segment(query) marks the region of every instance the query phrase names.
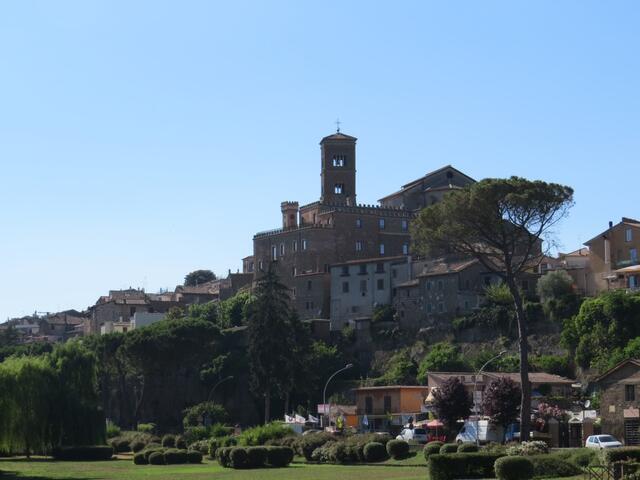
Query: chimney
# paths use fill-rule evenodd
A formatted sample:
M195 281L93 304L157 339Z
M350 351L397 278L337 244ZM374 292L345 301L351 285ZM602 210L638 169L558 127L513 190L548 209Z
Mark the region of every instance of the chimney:
M610 230L613 226L613 222L611 221L609 221L609 228Z
M297 201L285 201L281 203L281 208L283 225L283 229L297 228L298 224L299 204Z

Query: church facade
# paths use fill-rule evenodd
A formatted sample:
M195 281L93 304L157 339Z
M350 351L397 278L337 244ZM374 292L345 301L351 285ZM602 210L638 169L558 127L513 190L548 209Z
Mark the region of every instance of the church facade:
M339 132L321 139L321 187L319 200L302 206L296 201L281 202L282 224L280 228L255 234L253 241L253 256L249 258L256 277L271 266L276 269L283 283L290 288L293 301L302 319L329 318L331 301L331 266L343 262L393 258L410 255L410 224L419 209L441 198L446 191L464 186L474 181L449 165L407 184L399 191L381 199L378 205L357 204L356 179L356 138Z

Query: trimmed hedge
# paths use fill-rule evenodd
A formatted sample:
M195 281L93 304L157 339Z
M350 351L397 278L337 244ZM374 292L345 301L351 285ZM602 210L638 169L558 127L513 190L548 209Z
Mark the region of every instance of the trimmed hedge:
M153 451L148 457L148 463L151 465L164 465L165 463L165 456L163 452L161 451Z
M558 478L575 476L582 472L580 468L566 460L553 455L536 455L529 457L524 457L531 461L533 465L534 473L534 477L549 477Z
M429 456L434 454L438 454L443 444L442 442L438 441L433 441L426 444L425 445L423 451L424 456L427 461L429 457Z
M640 447L622 447L616 448L606 449L602 451L602 458L605 464L610 464L615 462L631 460L636 461L640 461Z
M446 443L441 446L441 447L439 451L440 454L444 454L457 453L458 449L458 444L456 443Z
M182 449L168 449L164 452L165 462L168 465L172 465L183 464L187 463L187 451Z
M285 467L289 465L293 460L294 456L294 451L291 447L283 446L267 446L267 463L273 467Z
M312 460L312 454L316 449L321 447L330 441L335 441L336 437L331 434L324 432L319 432L306 435L301 437L298 442L298 447L299 453L303 455L307 461Z
M143 441L137 440L131 443L130 448L131 446L131 451L135 453L141 452L146 446L146 445Z
M594 449L590 449L584 448L585 449L580 449L572 453L566 460L578 467L584 468L588 466L594 459L596 455L596 451Z
M143 452L139 452L133 455L133 463L137 465L146 465L149 463L148 460Z
M533 478L534 474L534 465L530 459L522 456L511 456L507 457L503 457L496 460L494 468L496 477L500 480L529 480Z
M391 440L387 442L386 449L389 456L394 459L402 459L407 457L409 453L410 449L409 445L406 441L402 440Z
M230 464L230 451L231 451L233 447L221 447L216 450L216 460L217 458L219 464L223 467L228 467Z
M242 447L232 447L229 453L230 466L235 469L244 468L248 466L248 455L246 449Z
M387 452L385 447L382 443L376 442L369 442L364 446L363 453L364 460L367 462L379 462L385 460L387 457Z
M53 458L57 460L68 461L93 461L110 460L114 454L113 447L106 445L102 446L64 446L53 449L52 454Z
M187 463L192 464L198 464L202 463L203 458L203 454L199 451L195 450L189 450L187 453Z
M457 452L460 453L470 453L477 452L479 451L478 446L474 443L461 443L457 448Z
M128 439L123 438L119 437L116 437L109 440L108 443L113 449L115 453L123 453L131 451L130 442Z
M209 442L209 451L208 451L210 458L216 458L216 452L218 448L225 447L229 447L237 445L237 440L235 437L228 436L222 437L212 438Z
M176 437L171 434L167 434L162 437L162 442L161 440L162 447L167 448L175 448L176 444Z
M247 456L247 466L250 468L258 468L262 467L266 464L267 458L267 448L260 446L255 446L246 448Z
M495 478L494 465L496 460L503 457L503 454L481 453L481 452L476 453L433 454L428 456L428 476L429 480L450 480L458 478Z
M175 438L175 448L181 449L182 450L187 449L187 443L183 436L180 435Z
M149 461L149 457L152 453L159 452L163 454L164 454L164 449L160 446L154 446L152 447L148 446L140 453L142 453L147 461Z

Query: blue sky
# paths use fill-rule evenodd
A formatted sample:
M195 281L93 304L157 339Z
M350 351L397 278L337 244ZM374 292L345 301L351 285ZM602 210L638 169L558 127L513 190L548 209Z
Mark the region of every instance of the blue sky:
M210 268L219 274L242 267L239 259L251 253L253 232L279 227L281 200L314 201L319 195L319 139L335 130L334 120L340 116L344 132L358 137L358 201L368 204L433 169L449 163L476 178L517 175L569 184L576 189L576 206L557 231L563 251L573 249L622 216L637 217L640 137L640 6L637 2L541 1L368 2L56 1L1 2L0 8L0 319L32 312L87 307L108 290L122 287L173 288L193 268Z

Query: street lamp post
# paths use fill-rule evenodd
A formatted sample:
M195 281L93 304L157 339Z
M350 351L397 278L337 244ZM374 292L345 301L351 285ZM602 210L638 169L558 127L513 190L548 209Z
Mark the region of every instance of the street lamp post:
M329 378L326 383L323 392L323 405L326 410L326 393L329 383L337 374L341 372L349 369L353 367L353 364L349 363L349 364L333 373ZM323 417L322 427L326 427L324 419L326 415L326 413ZM329 412L328 414L330 420L330 405L329 408Z
M505 349L493 357L486 362L482 366L477 372L474 379L473 398L474 411L476 416L476 426L475 431L476 445L479 445L479 412L476 393L477 381L478 377L482 374L483 371L490 363L499 358L507 352Z
M230 375L218 381L212 388L207 398L207 401L211 401L210 400L217 387L224 382L230 380L234 378L232 375Z

